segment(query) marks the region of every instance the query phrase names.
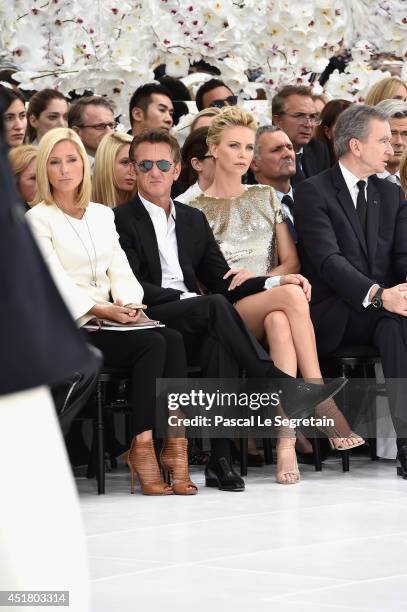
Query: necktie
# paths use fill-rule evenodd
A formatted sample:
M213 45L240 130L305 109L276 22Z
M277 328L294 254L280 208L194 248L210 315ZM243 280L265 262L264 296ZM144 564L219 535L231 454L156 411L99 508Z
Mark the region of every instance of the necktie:
M281 202L287 206L290 210L292 213L293 211L294 202L290 195L287 194L282 197Z
M366 180L361 180L357 182L357 186L359 190L357 197L356 209L362 229L366 236L367 205L367 203L365 195Z
M303 154L301 151L300 153L296 153L296 168L295 183L297 184L301 181L307 178L302 166L302 160Z

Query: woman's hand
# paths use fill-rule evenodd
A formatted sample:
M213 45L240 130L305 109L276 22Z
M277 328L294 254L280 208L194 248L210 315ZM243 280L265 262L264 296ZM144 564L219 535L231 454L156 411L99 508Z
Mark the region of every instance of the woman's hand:
M123 306L122 300L117 300L112 304L96 304L89 312L99 318L124 324L133 324L137 322L143 311L142 309L135 309L130 306L132 305Z
M228 288L228 292L232 290L239 286L247 280L253 278L257 276L256 274L246 269L242 268L243 269L231 269L224 275L223 280L233 276L233 278Z
M280 285L289 284L293 284L301 286L306 297L309 302L311 299L311 286L307 278L306 278L300 274L289 274L281 276Z

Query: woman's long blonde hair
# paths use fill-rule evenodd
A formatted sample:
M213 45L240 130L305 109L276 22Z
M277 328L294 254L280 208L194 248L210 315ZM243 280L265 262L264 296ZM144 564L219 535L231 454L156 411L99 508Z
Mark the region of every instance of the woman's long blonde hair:
M89 203L91 194L91 183L89 162L85 149L79 136L72 130L68 128L55 128L45 133L38 146L37 171L37 181L38 193L34 203L35 204L43 201L47 205L55 204L52 193L52 187L49 181L47 169L48 160L53 149L60 141L69 141L73 143L83 162L83 178L78 188L77 197L77 207L85 210Z
M395 76L382 79L373 84L368 91L364 103L367 105L374 106L380 102L384 100L393 98L394 95L401 85L405 88L407 93L407 84L398 77Z
M104 136L97 149L93 171L92 190L92 201L107 205L112 208L116 207L118 203L118 190L116 184L116 179L114 173L114 165L116 158L123 146L131 143L133 139L130 135L118 132L112 132ZM132 195L129 191L127 199L131 199Z

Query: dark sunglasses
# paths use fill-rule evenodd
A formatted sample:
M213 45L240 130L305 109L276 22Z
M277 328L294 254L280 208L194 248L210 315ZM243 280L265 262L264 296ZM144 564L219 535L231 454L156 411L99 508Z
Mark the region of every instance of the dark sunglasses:
M231 95L224 99L215 100L209 105L212 107L223 108L227 104L231 106L237 105L238 97L233 95Z
M149 160L142 160L140 163L134 162L134 165L138 167L142 173L147 173L153 168L154 164L157 166L160 171L164 172L168 172L173 164L166 160L159 160L155 161Z

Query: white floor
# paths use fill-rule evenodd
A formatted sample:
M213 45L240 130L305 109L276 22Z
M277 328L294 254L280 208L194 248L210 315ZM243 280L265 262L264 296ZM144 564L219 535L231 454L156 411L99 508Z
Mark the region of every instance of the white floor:
M88 542L93 592L93 612L161 611L166 612L271 612L407 612L407 482L396 476L394 461L372 462L363 456L351 460L351 471L344 475L338 458L328 460L322 473L314 473L312 466L301 466L302 479L299 485L283 486L275 483L275 466L249 470L244 493L229 493L204 488L203 470L195 468L192 474L201 491L194 497L151 497L129 494L127 471L123 468L107 476L107 495L96 496L94 481L77 478Z

